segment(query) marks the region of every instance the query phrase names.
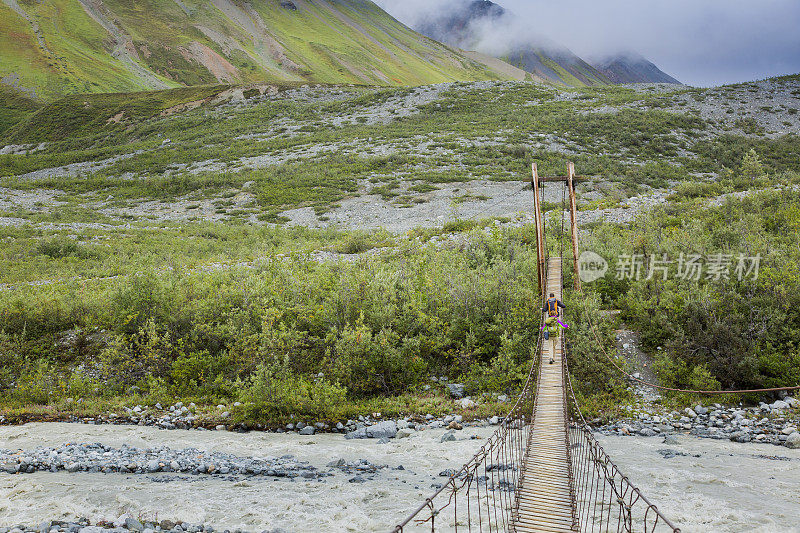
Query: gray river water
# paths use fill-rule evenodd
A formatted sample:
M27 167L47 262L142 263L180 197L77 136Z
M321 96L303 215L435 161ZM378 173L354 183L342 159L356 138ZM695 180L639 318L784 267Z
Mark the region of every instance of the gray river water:
M258 531L280 527L292 532L338 531L386 531L434 490L430 486L443 480L438 472L459 466L477 450L494 428L468 428L458 433L458 442L438 442L444 430L429 430L382 445L373 440L356 441L330 434L302 437L292 434L168 431L136 426L103 426L52 423L0 428L0 449L27 450L69 442L99 442L116 448L124 444L144 448L163 445L178 449L193 447L203 450L258 457L291 454L323 470L332 459L359 460L389 466L364 483L349 483L351 476L340 472L320 481L295 481L258 478L227 480L219 477L164 474L149 475L49 472L30 474L0 474L0 526L40 523L45 520L86 517L93 521L112 520L125 512L148 519L168 519L210 524L219 529ZM680 436L678 445L665 446L658 437L601 437L605 449L642 491L686 532L800 532L800 451L766 445L742 444ZM666 459L657 451L667 448L689 454Z

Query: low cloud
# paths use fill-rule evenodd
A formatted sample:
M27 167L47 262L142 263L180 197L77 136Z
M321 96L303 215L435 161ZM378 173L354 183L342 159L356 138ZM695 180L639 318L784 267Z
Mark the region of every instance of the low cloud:
M650 0L566 0L498 0L498 4L514 14L507 31L490 26L480 29L480 47L500 53L512 42L528 39L534 42L553 41L567 47L580 56L590 59L628 51L638 52L655 63L666 72L686 83L702 86L751 80L776 75L800 72L800 0L672 0L668 2ZM404 23L414 26L466 0L377 0L378 4Z

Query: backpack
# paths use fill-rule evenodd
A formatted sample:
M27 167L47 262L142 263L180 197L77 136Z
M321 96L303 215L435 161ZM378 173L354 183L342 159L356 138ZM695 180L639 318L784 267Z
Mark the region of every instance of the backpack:
M550 299L547 301L547 305L548 315L552 317L558 316L558 310L557 299Z

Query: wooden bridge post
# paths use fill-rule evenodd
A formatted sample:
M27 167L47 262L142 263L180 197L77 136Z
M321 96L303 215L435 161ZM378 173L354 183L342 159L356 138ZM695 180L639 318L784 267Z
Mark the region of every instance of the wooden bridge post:
M574 260L574 286L577 291L582 291L580 276L578 257L578 234L576 212L576 197L573 179L575 172L574 163L570 162L568 164L567 183L569 191L570 201L571 225L572 248Z
M539 180L536 162L532 163L532 175L531 180L533 188L534 198L534 206L536 225L537 247L537 257L538 261L537 265L539 286L540 294L544 294L546 281L544 277L545 275L545 256L543 232L543 225L540 201L539 188Z

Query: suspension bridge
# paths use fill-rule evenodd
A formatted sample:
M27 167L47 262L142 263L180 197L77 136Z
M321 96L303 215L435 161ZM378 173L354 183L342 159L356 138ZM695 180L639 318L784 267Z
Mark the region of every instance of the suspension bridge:
M537 533L584 532L680 532L613 463L594 437L577 403L570 378L564 335L560 335L552 348L545 345L541 329L527 379L515 403L496 431L473 457L448 479L446 483L391 531L395 533L418 531L470 531ZM541 183L550 181L563 182L561 233L563 237L566 190L569 190L572 251L575 270L575 288L579 289L575 183L580 180L570 162L566 176L540 179L534 163L532 170L538 256L538 275L543 305L546 295L553 293L560 299L563 286L563 239L559 255L550 257L547 250L541 207Z

